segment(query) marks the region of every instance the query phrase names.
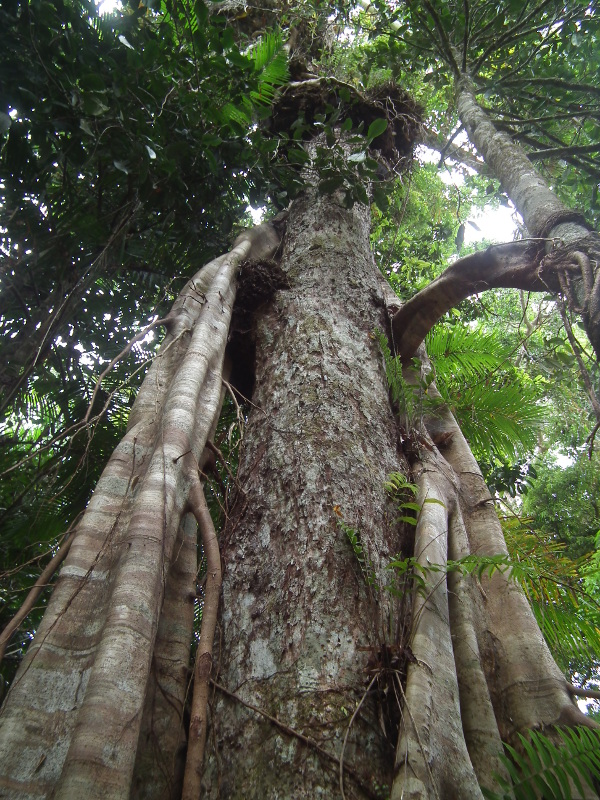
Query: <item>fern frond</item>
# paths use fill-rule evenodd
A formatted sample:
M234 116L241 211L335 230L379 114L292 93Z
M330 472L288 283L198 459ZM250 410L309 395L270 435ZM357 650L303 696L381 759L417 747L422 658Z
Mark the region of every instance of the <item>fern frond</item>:
M545 419L546 411L543 405L539 401L535 387L525 387L518 382L501 382L492 381L479 383L447 399L453 401L453 409L465 436L478 453L485 454L491 451L498 456L517 457L524 450L529 451L534 449L537 443L537 434Z
M585 603L571 596L572 603L560 605L554 604L531 603L534 614L555 659L563 670L567 671L570 663L586 661L593 665L597 665L600 657L600 629L586 614Z
M444 399L452 408L463 431L477 456L487 458L491 455L500 458L512 458L535 447L539 430L546 416L538 385L509 363L510 350L501 342L498 334L485 332L480 328L440 325L429 333L426 341L428 354L434 366L436 386Z
M405 414L408 428L412 424L417 408L416 389L406 381L403 375L403 368L400 359L392 355L386 336L378 329L374 333L384 358L385 370L392 401L398 408L400 412Z
M585 795L583 782L596 792L594 782L600 779L600 731L583 727L571 729L558 727L556 731L563 745L558 747L552 738L532 730L527 738L518 734L524 754L505 744L509 756L502 754L501 758L510 776L511 781L496 775L501 794L483 788L483 793L487 800L528 800L542 796L548 800L581 800Z
M501 343L497 333L484 333L478 328L455 326L437 326L427 335L426 342L427 352L435 367L438 382L446 382L454 376L459 375L466 383L476 379L499 367L508 358L508 349Z
M287 83L289 78L287 55L280 33L267 33L262 36L260 40L250 51L250 55L253 60L255 70L259 75L259 89L250 93L252 101L257 104L272 104L277 88Z

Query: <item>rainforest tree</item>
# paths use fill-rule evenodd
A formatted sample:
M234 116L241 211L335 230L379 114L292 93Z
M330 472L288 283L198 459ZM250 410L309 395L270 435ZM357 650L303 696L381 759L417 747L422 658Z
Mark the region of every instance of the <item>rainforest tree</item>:
M466 331L430 334L431 363L422 343L436 321L456 306L470 322L484 324L471 295L495 287L519 288L528 341L534 342L544 313L530 318L525 292L544 292L553 330L539 345L567 348L589 407L590 456L600 414L584 328L596 353L600 346L594 150L598 145L598 95L586 76L597 58L594 6L552 3L373 4L263 3L259 12L237 2L149 4L101 16L85 3L12 0L1 11L7 45L1 57L2 80L3 171L2 388L6 598L15 609L28 580L11 568L21 548L31 561L27 612L66 556L31 645L8 653L19 665L1 713L2 791L9 797L346 797L479 798L507 779L501 745L529 732L595 725L573 701L575 671L552 658L553 632L539 629L526 569L511 561L493 501L477 460L500 489L514 492L520 467L538 444L540 385L509 360L515 349L497 333L472 344ZM448 246L467 219L459 201L468 190L512 199L527 229L522 240L477 251L447 266ZM413 147L422 138L474 169L451 216L430 213L443 189L414 172ZM242 231L229 248L226 239L248 204L269 204L269 222ZM582 734L566 740L570 761L596 742ZM52 561L40 578L37 566L42 523ZM574 779L592 793L597 763L590 759ZM475 456L450 410L467 397L465 425ZM559 109L546 115L539 88L552 88ZM26 614L21 612L0 638L4 650ZM477 417L493 395L504 398L494 414ZM377 269L371 241L389 256ZM167 330L159 349L152 342L160 325ZM521 363L535 351L518 345ZM462 127L469 140L452 145Z

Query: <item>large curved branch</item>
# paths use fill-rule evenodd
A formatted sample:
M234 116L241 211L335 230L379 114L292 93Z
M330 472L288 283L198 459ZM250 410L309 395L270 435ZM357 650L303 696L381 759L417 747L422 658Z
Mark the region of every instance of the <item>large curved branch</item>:
M444 313L472 294L494 288L516 288L528 291L557 291L559 286L550 285L540 277L536 249L530 240L491 246L455 262L430 284L402 306L392 319L392 330L396 351L405 363L412 357L428 332Z

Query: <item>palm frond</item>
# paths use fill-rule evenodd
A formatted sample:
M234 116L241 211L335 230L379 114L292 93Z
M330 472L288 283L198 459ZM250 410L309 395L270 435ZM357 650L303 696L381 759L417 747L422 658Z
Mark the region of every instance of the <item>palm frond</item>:
M438 326L427 336L427 350L435 370L436 385L444 400L451 406L464 433L477 457L513 458L535 447L539 430L546 416L538 385L509 363L509 351L496 333L488 333L479 328L455 326Z
M519 734L520 742L524 755L509 745L505 745L508 755L500 756L509 774L510 780L496 775L501 794L485 789L481 790L488 800L530 800L541 797L551 800L580 800L588 795L583 788L586 783L593 791L597 790L596 782L600 779L600 731L582 727L571 729L557 727L556 732L562 743L558 747L553 739L536 731L530 731L527 738Z
M220 110L221 122L225 124L232 122L238 124L241 128L245 128L250 124L252 116L252 107L250 102L245 99L237 105L230 102L225 104Z
M537 442L537 435L546 415L545 408L539 401L535 387L527 387L515 381L502 383L492 381L477 384L448 398L452 403L453 409L464 434L477 454L486 454L490 451L499 456L516 457L522 454L522 449L533 450Z
M536 534L529 526L530 520L521 520L511 518L502 520L504 534L512 559L525 567L524 571L515 577L523 588L553 656L564 672L569 672L573 665L587 662L592 670L600 663L600 609L594 597L589 594L581 580L582 571L587 562L586 558L573 561L564 555L566 544Z
M259 75L259 89L250 93L251 100L257 104L272 104L277 88L287 83L289 78L287 55L280 33L265 33L250 52L254 65L255 70Z
M500 366L508 358L508 350L500 341L496 333L484 333L478 328L463 327L458 325L448 326L437 325L427 336L426 341L427 352L436 369L436 381L446 382L459 373L462 380L469 381L479 378Z
M586 603L571 596L571 605L565 605L532 603L534 614L555 659L565 672L573 662L579 663L586 661L593 665L598 665L600 653L600 630L586 614Z

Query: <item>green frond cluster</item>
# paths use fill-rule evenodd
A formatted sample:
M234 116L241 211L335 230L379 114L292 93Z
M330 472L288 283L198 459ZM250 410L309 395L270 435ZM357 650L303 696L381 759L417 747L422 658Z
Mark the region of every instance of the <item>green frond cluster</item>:
M565 556L566 544L538 535L527 526L530 520L502 519L503 529L512 560L521 566L520 574L515 575L525 592L541 630L556 661L564 672L571 672L573 664L582 665L594 671L598 667L600 650L600 608L581 580L581 575L589 559L584 558L574 561Z
M399 413L405 415L408 427L410 427L417 411L417 399L415 387L407 382L403 375L403 368L400 359L392 354L386 336L377 329L374 333L384 358L386 377L391 396L392 402L398 409Z
M598 665L598 655L600 651L600 629L592 620L587 617L586 610L588 605L584 600L569 596L564 605L546 604L533 604L534 614L555 659L563 669L567 669L570 663L579 663L586 661ZM594 609L597 615L598 610Z
M504 744L508 754L501 757L511 779L495 776L502 793L497 793L482 788L486 800L534 800L541 797L547 800L580 800L591 795L583 789L585 784L595 792L600 774L600 731L584 727L572 728L556 728L556 733L562 743L559 747L552 738L531 730L528 737L518 735L524 755L509 745Z
M280 33L265 33L250 52L254 64L254 68L260 79L258 91L252 91L250 95L254 103L261 103L272 104L277 88L286 84L289 80L287 53Z
M265 33L248 53L248 57L258 78L258 88L250 91L248 96L243 98L237 103L229 102L222 107L220 113L223 121L235 123L243 128L251 123L254 110L272 104L278 88L286 84L289 79L287 53L280 33Z
M509 363L510 352L496 333L484 333L481 328L455 326L437 326L426 338L427 351L435 370L436 385L443 398L451 407L476 456L480 457L515 458L524 451L535 449L539 430L544 421L545 411L538 383Z
M455 325L450 326L438 325L427 336L427 351L430 358L436 365L437 380L446 383L459 376L464 380L470 382L486 376L490 372L498 368L509 356L508 348L502 343L496 333L485 333L478 328Z

